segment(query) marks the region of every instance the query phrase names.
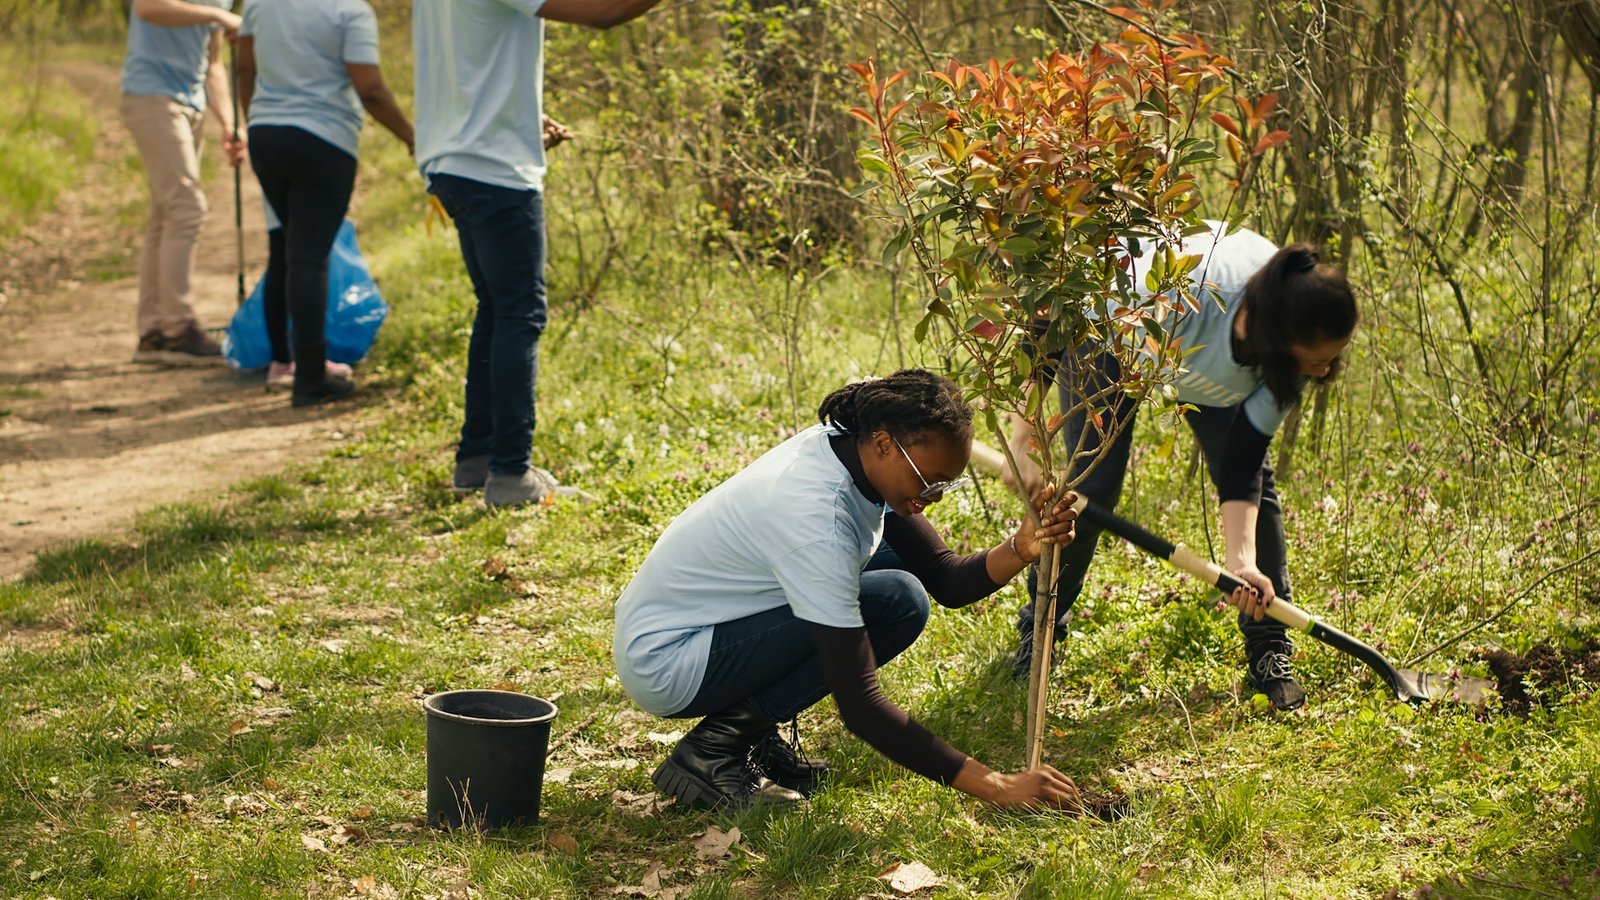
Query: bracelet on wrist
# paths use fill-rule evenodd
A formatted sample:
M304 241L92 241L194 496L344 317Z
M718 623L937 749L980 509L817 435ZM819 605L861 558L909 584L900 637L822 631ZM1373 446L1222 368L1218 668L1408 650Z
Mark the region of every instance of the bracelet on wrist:
M1032 563L1021 554L1017 545L1015 533L1009 538L1009 544L1011 551L1016 558L1026 566Z

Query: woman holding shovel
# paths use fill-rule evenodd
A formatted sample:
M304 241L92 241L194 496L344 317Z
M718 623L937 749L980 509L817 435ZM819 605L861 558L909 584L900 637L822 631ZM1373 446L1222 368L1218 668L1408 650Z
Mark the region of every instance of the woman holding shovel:
M1043 544L1069 544L1074 536L1072 496L1046 512L1048 490L1034 498L1041 526L1026 525L992 549L965 557L951 552L922 513L962 484L972 445L972 412L953 383L928 371L909 370L835 390L820 406L820 424L805 429L694 503L667 527L617 603L614 654L622 685L643 709L663 717L701 718L651 776L658 787L684 804L719 807L759 800L799 800L826 768L799 755L776 728L831 693L845 727L888 757L913 771L1000 806L1076 807L1079 793L1071 780L1047 765L1016 774L1000 774L944 743L887 699L879 685L876 670L911 645L927 621L929 593L947 608L959 608L991 594L1040 557Z
M1359 319L1352 289L1340 269L1320 261L1314 249L1302 243L1281 249L1249 230L1227 231L1223 223L1212 223L1212 232L1191 239L1201 245L1185 248L1204 256L1193 276L1198 309L1184 315L1172 329L1189 354L1176 384L1179 401L1194 408L1183 415L1197 439L1220 500L1227 569L1256 590L1253 602L1235 596L1251 679L1280 710L1297 709L1305 700L1289 662L1293 649L1284 625L1262 617L1274 597L1290 598L1281 508L1267 454L1270 440L1308 382L1328 383L1336 378ZM1119 395L1111 413L1125 423L1108 454L1076 490L1109 512L1118 501L1129 462L1136 404ZM1086 525L1078 540L1062 553L1055 639L1059 641L1095 551L1099 530ZM1061 431L1069 451L1082 445L1083 458L1094 458L1101 436L1079 416L1069 417ZM1020 641L1012 662L1019 677L1026 677L1032 661L1034 611L1032 601L1019 612ZM1069 360L1064 364L1097 366L1086 392L1095 392L1117 376L1116 360ZM1024 422L1012 436L1018 462L1029 464L1025 447L1033 435ZM1130 246L1132 282L1138 286L1151 262ZM1071 406L1063 389L1063 408Z
M410 149L414 143L412 126L384 82L379 65L377 19L367 0L247 0L236 50L237 92L249 120L250 157L268 204L282 224L269 232L269 258L264 291L264 312L273 359L268 372L268 388L292 386L292 404L300 407L349 396L354 390L350 366L326 361L325 327L329 255L349 204L355 178L363 106ZM294 324L293 350L289 342L289 320Z

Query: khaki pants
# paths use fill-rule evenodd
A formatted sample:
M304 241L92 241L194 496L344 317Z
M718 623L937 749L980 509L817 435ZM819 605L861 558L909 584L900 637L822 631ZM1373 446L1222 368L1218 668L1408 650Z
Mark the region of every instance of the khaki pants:
M191 302L191 282L196 259L198 239L208 206L199 174L204 114L165 97L123 94L119 110L138 147L145 169L150 195L150 213L145 232L141 260L137 324L140 337L157 332L176 338L196 317Z

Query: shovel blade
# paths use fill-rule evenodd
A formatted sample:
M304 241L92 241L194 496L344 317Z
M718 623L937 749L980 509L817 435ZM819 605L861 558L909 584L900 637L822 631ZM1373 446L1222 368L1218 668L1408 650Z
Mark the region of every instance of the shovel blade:
M1463 703L1476 704L1485 702L1492 696L1497 694L1497 684L1487 679L1468 677L1451 677L1408 669L1397 669L1402 689L1408 696L1404 699L1418 701L1446 700Z

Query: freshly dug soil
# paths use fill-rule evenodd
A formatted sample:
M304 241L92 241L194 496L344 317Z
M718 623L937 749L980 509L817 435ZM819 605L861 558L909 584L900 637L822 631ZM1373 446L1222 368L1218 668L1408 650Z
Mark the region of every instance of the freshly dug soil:
M1600 642L1590 641L1577 649L1559 649L1547 644L1536 645L1527 654L1519 656L1500 649L1481 654L1499 685L1499 691L1503 704L1516 711L1527 712L1535 701L1547 706L1586 684L1600 684ZM1530 697L1529 688L1538 685L1538 698Z

